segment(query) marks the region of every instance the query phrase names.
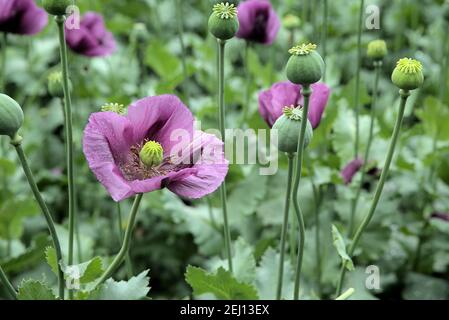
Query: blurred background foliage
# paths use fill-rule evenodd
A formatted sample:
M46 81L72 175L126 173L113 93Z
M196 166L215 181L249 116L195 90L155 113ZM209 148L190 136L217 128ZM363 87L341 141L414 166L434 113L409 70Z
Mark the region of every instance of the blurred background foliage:
M361 219L368 208L378 174L383 162L396 113L398 94L389 77L397 59L404 56L415 57L423 62L426 80L423 88L414 93L408 106L403 134L381 202L373 220L363 237L355 259L356 270L348 274L347 285L357 289L352 299L449 299L449 222L432 217L432 213L449 213L449 119L448 70L443 70L444 48L447 43L447 28L441 10L444 1L429 0L365 1L380 6L381 30L364 30L362 41L363 49L371 39L386 39L390 52L384 63L376 115L375 137L369 167L371 173L363 188L356 221ZM78 212L77 262L84 262L97 255L107 258L117 252L120 246L116 206L88 168L82 152L82 132L89 116L107 102L129 103L141 97L165 93L174 93L181 97L201 123L203 129L216 128L216 45L206 29L211 7L209 0L181 0L184 22L184 40L186 47L187 79L183 71L175 0L77 0L81 12L96 11L103 15L119 46L116 54L105 58L88 59L72 53L69 58L72 79L75 129L77 202ZM347 227L351 202L360 172L351 185L344 185L339 171L353 158L355 127L353 111L354 79L357 50L357 26L359 1L329 1L326 81L332 88L332 94L322 121L308 150L305 177L301 186L301 199L307 227L302 298L332 297L338 277L340 259L332 243L331 225L335 224L343 235ZM150 268L151 298L186 298L192 293L184 278L187 264L199 266L212 271L224 263L221 214L217 194L199 201L188 201L163 190L145 195L131 247L134 275ZM24 146L39 185L55 217L63 244L67 241L67 199L61 101L50 97L46 88L47 76L58 64L56 28L51 22L44 31L35 37L11 36L7 50L6 93L19 101L25 113ZM271 176L259 176L258 165L232 165L228 176L229 208L238 278L256 285L260 298L274 299L279 236L286 185L286 159L281 155L278 174ZM45 262L45 249L49 244L45 222L33 200L12 149L0 157L0 263L16 285L30 276L56 284L56 279ZM258 114L258 92L285 78L284 69L288 56L290 33L282 27L273 46L252 45L249 50L251 80L248 128L269 129ZM228 109L228 129L237 127L246 93L244 55L245 41L235 39L229 42L226 71L226 101ZM322 1L271 0L280 18L290 14L298 15L303 22L295 33L295 40L310 40L320 44L323 24ZM372 62L363 56L360 93L363 107L361 119L361 149L365 147L368 132L373 76ZM322 287L316 286L315 225L314 211L318 208L320 216ZM373 264L380 268L381 290L365 289L365 267ZM285 297L291 297L293 273L290 259L286 264ZM128 278L124 265L114 277L120 279ZM121 211L128 213L131 203L125 200ZM135 23L143 23L148 32L140 32ZM444 86L443 94L440 87L442 73ZM321 195L318 201L315 190Z

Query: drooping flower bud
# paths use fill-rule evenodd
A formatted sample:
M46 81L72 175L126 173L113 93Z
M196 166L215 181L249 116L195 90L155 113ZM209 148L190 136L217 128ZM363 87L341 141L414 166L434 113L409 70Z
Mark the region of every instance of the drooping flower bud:
M289 50L291 56L288 61L286 69L287 73L287 78L292 82L296 84L309 85L318 82L322 77L324 72L325 64L322 58L316 50L316 45L310 43L308 44L302 44L294 47Z
M101 107L101 111L104 112L112 112L116 113L120 115L124 115L127 113L127 109L123 104L113 103L106 103Z
M386 42L383 40L374 40L368 43L367 53L367 56L372 59L377 61L381 60L386 56L388 52Z
M288 14L283 18L282 22L285 28L289 30L293 30L299 28L301 24L301 22L300 18L292 14Z
M140 159L145 166L149 167L153 167L157 166L162 163L163 159L163 149L160 143L159 143L155 141L149 141L145 143L145 144L142 148L139 154L140 158Z
M273 129L278 130L278 149L283 152L288 153L295 153L297 150L299 141L298 139L300 132L303 119L303 113L301 108L292 106L290 107L285 107L283 111L283 115L280 117L278 119L273 126ZM311 124L309 120L306 120L307 124L305 136L305 142L304 146L307 147L310 143L313 137L313 129Z
M16 134L21 127L23 123L24 117L23 112L21 108L17 102L8 96L4 94L0 94L0 136L6 135L13 139Z
M423 84L424 78L422 70L423 70L422 64L418 61L414 59L406 58L401 58L397 63L397 65L393 72L391 77L392 81L395 85L401 89L406 90L413 90L419 88Z
M65 15L67 11L67 7L68 7L73 4L73 0L43 0L42 3L45 10L50 14L56 16L61 16Z
M214 5L213 10L208 22L209 31L218 39L223 40L228 40L234 37L237 32L239 28L239 23L237 17L237 11L236 7L228 2L224 3L223 2L218 4Z
M58 71L53 71L55 72L50 73L48 77L48 92L49 92L51 96L58 98L64 98L63 81L62 72ZM69 89L71 92L72 88L72 85L69 79Z

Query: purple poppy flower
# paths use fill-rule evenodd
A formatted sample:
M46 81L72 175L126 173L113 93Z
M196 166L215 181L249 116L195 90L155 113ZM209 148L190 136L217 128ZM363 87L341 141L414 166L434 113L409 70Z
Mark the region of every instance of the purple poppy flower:
M280 82L274 84L269 90L263 91L259 94L259 111L261 115L266 122L271 127L281 115L284 107L303 105L304 99L301 93L301 86L288 82ZM324 83L311 84L312 94L310 98L309 111L308 117L314 129L319 126L321 119L330 95L330 88Z
M238 18L240 26L236 36L246 40L261 43L267 45L271 45L274 41L280 28L280 20L273 8L271 4L268 0L249 0L240 3L238 6Z
M341 175L346 185L350 184L352 182L353 178L360 169L362 168L363 164L363 160L359 158L357 158L348 163L341 172Z
M90 168L115 201L120 201L136 194L149 192L166 187L173 192L180 196L190 198L199 198L214 191L221 185L228 171L228 161L224 158L223 142L214 136L194 129L194 119L190 111L175 95L163 95L162 96L148 97L135 102L129 106L127 115L123 116L113 112L105 112L93 113L90 117L84 132L83 149ZM148 167L141 162L139 155L143 145L149 141L154 141L160 144L163 149L163 161L156 166Z
M0 32L10 33L24 35L33 35L41 31L48 24L48 16L44 9L38 7L34 0L0 0Z
M90 57L97 57L110 55L116 50L116 44L112 33L107 30L102 16L93 12L87 12L82 18L80 22L80 29L70 29L66 27L66 40L68 47L75 52L82 55Z

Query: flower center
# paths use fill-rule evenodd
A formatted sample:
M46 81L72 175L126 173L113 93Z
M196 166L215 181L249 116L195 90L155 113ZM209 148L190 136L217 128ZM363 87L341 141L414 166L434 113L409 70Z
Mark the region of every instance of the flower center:
M228 19L235 18L237 15L237 10L234 5L235 4L229 4L228 2L224 3L223 2L218 4L214 5L213 9L213 13L218 17L222 19Z
M302 110L298 107L294 107L293 105L291 106L287 106L283 108L283 112L286 117L291 120L299 121L301 120L303 115Z
M124 105L116 103L106 103L101 107L101 111L105 112L109 111L110 112L114 112L120 115L122 115L126 114L127 109Z
M293 55L308 55L317 48L317 45L315 44L310 43L306 44L305 43L295 46L289 50L289 53Z
M414 59L406 58L401 58L397 63L397 68L402 72L406 74L416 74L422 71L423 68L421 63L418 61Z
M153 167L160 165L163 161L163 149L160 143L159 143L155 141L149 141L144 144L144 145L140 151L139 155L140 159L144 165L150 168Z

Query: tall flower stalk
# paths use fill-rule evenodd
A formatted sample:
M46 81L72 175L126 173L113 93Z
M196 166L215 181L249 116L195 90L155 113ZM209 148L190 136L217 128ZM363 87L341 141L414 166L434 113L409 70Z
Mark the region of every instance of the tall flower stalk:
M209 31L217 39L218 47L217 69L218 73L218 106L219 116L218 114L220 132L224 143L226 146L225 127L225 111L224 88L224 66L225 48L227 40L233 38L239 29L239 23L237 17L237 10L233 4L225 3L222 3L214 5L213 10L208 22ZM225 249L227 257L229 271L233 271L231 240L227 209L226 190L226 184L224 180L220 188L220 197L223 215L224 231Z
M328 23L328 0L323 0L323 16L322 35L321 45L322 49L322 56L324 60L326 59L327 51L327 43ZM326 70L324 70L323 79L324 82L326 79Z
M310 43L296 46L289 50L291 56L286 66L287 78L293 83L302 85L302 94L304 98L304 104L302 112L303 119L307 119L309 111L309 102L312 91L310 85L317 82L322 78L325 64L322 58L316 51L316 45ZM295 177L292 194L294 207L299 226L298 253L296 264L295 277L294 300L299 299L300 279L303 258L305 235L305 227L304 220L298 199L299 189L302 174L303 156L306 138L307 121L302 121L298 137L297 154L297 160L295 170Z
M123 242L125 238L125 234L123 230L123 226L122 213L121 206L120 202L117 202L117 225L118 223L120 241ZM125 262L128 278L131 278L133 275L133 271L132 262L130 258L129 252L128 251L125 258Z
M135 224L138 211L143 195L144 194L139 194L135 196L133 205L130 213L128 222L126 230L124 236L122 246L118 254L114 258L112 262L105 271L97 282L97 286L105 282L117 269L126 258L128 254L131 240Z
M67 166L68 190L69 200L68 198L69 214L69 230L68 253L68 264L73 265L74 249L75 217L76 214L75 209L75 195L74 172L73 140L72 115L71 93L70 92L67 48L65 37L64 23L66 19L64 15L59 15L55 18L58 28L58 32L60 48L60 56L62 67L62 80L64 95L65 121L65 126L66 142L67 146L66 150Z
M184 38L184 24L183 5L183 1L181 0L176 0L176 7L177 25L179 41L181 48L182 59L181 60L184 79L184 81L188 81L188 75L187 64L186 60L187 56L186 48ZM185 98L188 103L189 100L189 93L188 89L186 85L184 85L184 90Z
M400 101L399 109L390 143L386 157L385 164L379 181L376 188L375 194L368 212L361 223L355 234L348 251L348 255L352 257L359 241L362 235L372 218L378 205L394 154L400 134L407 100L410 95L410 90L413 90L421 86L423 82L422 66L420 62L412 59L405 58L398 61L397 65L392 75L392 80L395 85L399 87ZM336 296L340 296L346 272L346 265L342 264L340 275L337 285Z
M360 182L357 188L356 194L351 205L350 224L348 229L348 233L351 237L353 233L355 215L359 199L365 178L367 166L368 164L371 148L374 132L374 127L376 112L376 106L378 95L378 86L383 63L382 59L387 53L386 43L382 40L376 40L369 43L367 56L374 59L375 76L374 79L373 94L371 107L369 135L368 136L367 144L361 168L361 175Z
M361 62L362 50L362 36L363 22L364 4L364 0L360 0L359 17L358 23L357 46L357 64L355 84L354 102L354 106L356 122L355 144L354 151L354 155L356 159L359 153L360 121L359 116L360 108L359 104L360 78L361 66L362 60Z

